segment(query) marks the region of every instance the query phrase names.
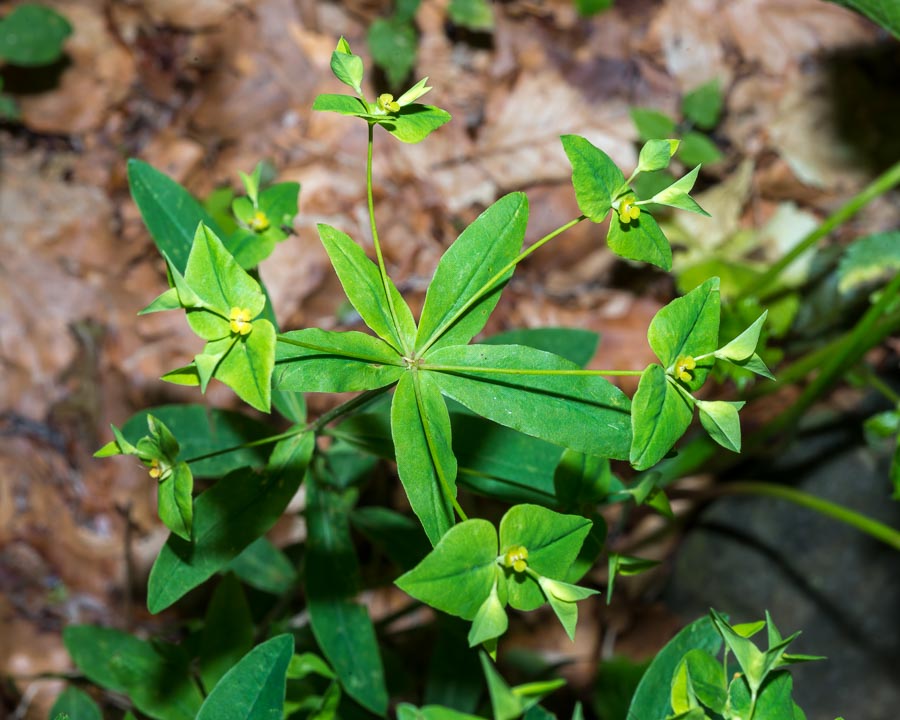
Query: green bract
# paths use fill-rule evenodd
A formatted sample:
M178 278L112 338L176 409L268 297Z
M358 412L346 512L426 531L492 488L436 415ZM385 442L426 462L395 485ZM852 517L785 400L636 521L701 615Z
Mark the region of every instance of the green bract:
M517 610L534 610L545 602L550 603L570 637L574 638L577 611L576 602L596 593L593 589L579 587L563 581L576 558L592 523L581 516L565 515L534 505L516 505L506 513L500 523L499 533L485 520L468 520L451 528L422 562L399 578L395 583L411 595L441 610L473 622L469 637L470 645L492 641L505 632L507 623L504 607L508 604Z
M357 97L345 95L326 94L318 95L313 104L313 110L326 111L363 118L371 125L379 125L403 142L416 143L450 120L450 114L437 107L415 103L418 98L432 89L426 86L427 78L422 79L395 100L392 94L382 94L373 102L367 101L363 96L361 85L363 75L362 60L351 52L348 44L342 37L332 56L331 68L336 77L356 91Z

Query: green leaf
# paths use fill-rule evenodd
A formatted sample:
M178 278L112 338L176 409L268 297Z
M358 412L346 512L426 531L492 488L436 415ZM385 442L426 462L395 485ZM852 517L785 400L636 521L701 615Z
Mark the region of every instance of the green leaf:
M0 59L4 59L11 64L23 66L38 66L51 64L60 58L63 52L63 43L72 32L72 27L64 17L51 8L35 4L23 4L11 10L0 22Z
M285 697L286 673L294 648L294 636L285 634L277 636L258 646L251 651L223 677L207 697L199 711L196 720L277 720L281 718Z
M690 711L698 706L697 699L692 687L688 667L683 659L678 666L674 677L672 683L670 694L670 703L673 713L679 716Z
M373 624L365 607L357 603L354 598L358 591L358 563L350 533L349 512L355 500L355 491L334 492L317 481L307 485L308 498L306 514L309 534L305 567L305 582L311 626L318 645L340 680L341 685L351 697L371 712L382 715L386 712L388 700L383 668Z
M752 691L758 690L768 673L765 653L761 652L752 641L736 633L731 627L723 615L711 609L710 615L716 627L730 650L734 655L749 686Z
M609 459L566 450L563 454L554 474L554 486L559 503L565 509L574 509L592 506L604 500L609 494L613 478Z
M180 462L172 468L172 472L161 479L158 485L158 513L161 520L171 531L185 540L190 541L193 515L192 495L193 485L193 477L186 462Z
M505 633L508 627L508 619L498 592L498 577L495 577L494 583L488 596L479 608L473 619L471 629L468 635L468 642L471 647L497 639Z
M718 122L723 102L722 94L718 80L714 79L690 91L683 97L681 109L684 116L699 128L706 130L712 130Z
M712 140L704 134L692 131L685 134L681 139L681 143L677 154L679 160L688 166L713 165L722 159L722 154Z
M741 452L741 432L738 411L744 406L745 402L713 401L703 401L697 400L696 404L699 414L701 423L712 439L725 448L737 453Z
M660 310L653 319L648 329L648 342L664 367L671 372L678 360L687 357L697 358L702 355L713 353L717 347L720 312L719 278L711 278L684 296L674 300ZM710 357L697 362L696 368L691 371L692 378L684 384L693 391L701 387L715 359Z
M301 392L341 392L367 390L386 386L398 381L405 371L397 352L382 340L356 331L334 332L311 328L281 334L276 346L273 381L276 388Z
M428 373L408 372L401 377L394 394L391 411L391 428L399 475L413 510L421 522L433 546L454 523L454 511L451 498L455 498L457 466L451 447L451 427L446 405L434 380Z
M427 291L416 338L416 350L429 346L433 350L444 346L467 343L482 329L498 301L504 285L514 271L511 266L486 293L479 296L494 276L515 259L521 248L528 219L528 202L524 193L511 193L496 201L468 226L444 254L439 262Z
M742 333L714 353L716 358L732 361L742 362L747 360L755 353L759 340L760 333L767 317L768 311L764 311L762 315Z
M448 347L429 353L423 368L453 368L431 373L442 392L480 415L524 433L589 454L620 459L627 457L631 439L628 398L616 387L599 376L555 374L551 371L573 372L581 369L559 356L522 346L473 345Z
M526 328L510 330L486 337L480 342L491 345L522 345L558 355L581 367L585 367L594 357L600 339L598 333L578 328L556 327L542 327L540 328Z
M247 335L236 339L231 348L217 364L212 376L232 388L239 397L253 407L263 412L270 412L272 376L275 360L276 332L269 320L260 319L253 322L253 330Z
M633 438L629 460L633 467L638 470L649 469L665 456L690 425L693 413L693 409L687 400L669 381L664 370L659 365L653 364L645 369L641 376L638 388L633 399L631 419Z
M539 580L539 584L547 600L563 626L570 640L574 641L577 621L577 601L598 593L597 590L586 588L541 576Z
M479 655L487 683L491 702L493 720L513 720L524 714L526 707L525 700L514 693L499 673L493 663L485 652L480 652Z
M637 662L621 656L614 656L609 659L600 661L597 675L592 687L592 702L596 715L603 720L625 720L630 702L649 662ZM573 716L572 720L584 720L583 716L577 717Z
M666 720L669 709L666 703L660 702L660 698L668 697L672 680L678 665L686 654L693 649L702 649L714 654L718 653L722 643L721 638L709 618L704 617L685 627L658 653L638 684L628 712L628 717L643 720Z
M267 217L271 224L271 229L285 227L291 228L295 217L298 212L298 198L300 191L300 184L296 182L282 182L270 186L264 189L259 196L259 208Z
M625 181L624 175L607 154L582 137L573 135L563 135L561 139L564 149L573 169L572 180L578 205L582 213L594 222L600 222L605 218Z
M420 524L415 519L385 507L374 506L355 508L351 516L352 526L377 548L381 550L402 570L406 571L418 564L431 550L431 546Z
M293 680L302 679L310 675L316 675L329 679L334 679L337 677L334 672L325 661L313 653L307 652L292 657L287 670L287 678Z
M403 142L413 144L424 140L430 133L439 128L451 120L450 114L444 110L434 106L414 103L401 107L398 114L378 119L378 124L385 128L388 132Z
M101 711L89 695L75 687L69 686L58 696L49 713L50 718L57 718L60 714L68 720L103 720ZM2 32L2 26L0 26L0 32Z
M777 672L770 676L762 686L758 696L755 711L753 715L754 720L781 720L794 717L794 704L792 700L792 676L786 672Z
M561 514L539 506L525 504L512 507L502 518L499 531L500 551L501 555L519 546L524 546L528 551L527 562L528 567L539 575L563 579L577 556L591 527L591 521L581 516ZM535 580L528 574L507 569L507 580L510 606L527 612L541 606L544 602L544 594Z
M250 608L240 583L233 575L227 574L221 580L213 593L206 610L200 642L199 655L200 676L207 693L213 690L221 678L253 648L254 626Z
M297 581L297 573L288 557L265 537L260 537L224 566L223 570L232 572L245 583L261 591L274 595L286 594Z
M239 227L235 232L223 239L223 245L229 253L242 268L253 268L269 256L275 248L275 240L267 235L260 235L252 231Z
M359 98L354 96L339 94L320 94L315 99L313 103L312 109L316 111L322 111L335 112L340 114L349 116L370 117L369 109L365 102Z
M896 38L900 39L900 6L892 0L830 0L833 2L861 13L893 34Z
M409 21L393 17L388 19L378 18L372 22L367 33L367 42L374 62L385 71L389 87L396 89L411 72L415 65L417 51L418 39L415 29Z
M485 0L451 0L447 10L451 22L476 31L491 31L494 26L494 19L490 4Z
M220 239L213 230L204 224L197 226L184 274L184 279L191 291L198 297L205 307L217 312L221 317L219 322L211 325L206 317L210 312L188 312L188 320L195 332L206 340L214 340L228 334L228 319L230 310L236 307L249 310L252 319L260 315L267 302L258 282L245 271L225 248ZM226 329L222 333L222 321Z
M196 199L178 183L145 162L133 158L128 161L127 172L131 194L151 235L159 250L169 257L177 270L184 273L197 228L201 222L208 227L217 235L225 236L216 222Z
M347 42L342 36L331 56L331 69L336 78L353 89L358 95L362 95L361 84L364 71L362 58L353 54Z
M606 10L613 6L613 0L575 0L575 5L578 12L582 17L590 17Z
M194 477L220 477L237 468L251 466L260 467L265 464L267 453L266 448L239 448L239 446L267 436L272 433L268 425L237 412L212 408L197 404L179 404L153 407L137 412L122 426L122 435L135 444L143 435L147 426L147 416L152 415L165 425L180 441L180 457L189 462L191 458L216 453L229 447L236 450L190 464Z
M397 579L395 584L410 595L441 611L469 620L474 619L483 603L491 593L499 574L497 531L487 520L474 519L459 523L448 530L429 554L414 568Z
M362 249L346 234L328 225L318 224L320 238L349 300L365 323L378 335L400 353L413 346L416 333L416 323L409 308L389 277L387 281L393 306L398 316L399 328L394 323L384 283L376 265L367 257Z
M194 506L193 542L189 543L176 536L170 536L156 560L150 574L148 590L148 608L151 613L157 613L169 606L190 590L202 583L235 557L252 542L269 530L284 510L301 483L314 447L314 437L310 432L284 440L275 446L267 472L261 476L244 469L231 473L196 498Z
M642 142L646 142L653 139L664 139L673 135L676 129L676 122L667 115L656 110L645 108L631 108L630 114Z
M158 641L146 642L115 629L83 625L68 626L63 633L63 641L74 663L90 681L110 690L128 695L138 710L156 720L193 720L201 704L202 697L189 672L189 658L180 648Z
M702 209L699 205L689 194L696 180L701 165L697 165L687 174L653 196L650 201L654 203L673 207L709 217L709 213Z
M705 649L693 649L686 654L683 661L688 669L691 685L698 700L711 710L721 715L724 709L727 697L726 681L722 664Z
M656 567L661 563L658 561L615 553L610 553L608 559L608 581L606 593L607 601L609 605L614 591L615 581L618 576L628 577L637 575L650 570Z
M640 151L637 172L651 172L661 170L668 167L671 158L677 150L679 145L679 141L675 139L653 139L646 142Z
M838 268L838 288L841 293L848 293L871 284L888 280L894 273L900 271L900 231L894 231L868 235L854 241L843 253Z
M648 212L642 211L638 217L627 223L622 222L615 213L610 221L607 237L607 242L610 249L619 256L628 259L652 264L667 271L671 270L672 256L670 244L655 220Z

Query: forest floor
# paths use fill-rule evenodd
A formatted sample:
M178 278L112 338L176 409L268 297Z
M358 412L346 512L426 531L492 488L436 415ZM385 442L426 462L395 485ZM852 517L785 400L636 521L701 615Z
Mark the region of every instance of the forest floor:
M365 29L392 5L378 0L232 0L115 2L111 0L48 0L74 25L66 62L46 73L3 76L22 107L21 124L0 126L0 652L0 678L17 678L0 696L33 691L27 718L42 718L60 686L27 678L71 669L59 633L68 622L101 622L133 627L165 627L166 617L152 619L140 603L148 569L167 534L155 515L155 490L133 463L93 460L91 454L109 439L108 427L147 405L198 399L195 391L160 383L160 375L189 361L200 346L186 324L166 313L137 319L135 314L166 287L165 269L127 191L126 159L138 156L182 183L202 199L221 186L239 187L238 174L267 158L281 179L301 182L300 209L292 236L260 267L283 327L342 328L346 300L316 235L316 222L330 222L371 249L365 205L365 123L309 110L317 93L343 91L329 71L330 52L341 34L366 58ZM629 108L652 107L678 117L681 96L705 82L718 79L725 97L722 119L710 135L725 157L702 172L697 199L715 218L685 223L676 266L726 247L736 234L751 232L755 259L776 257L878 172L884 150L866 143L897 109L877 105L885 52L896 68L897 44L864 19L822 0L630 0L592 19L579 18L570 0L509 0L495 5L494 31L474 34L448 24L444 0L424 0L417 14L419 53L414 79L430 76L428 101L448 109L455 119L419 145L402 145L381 132L375 146L376 205L388 269L416 308L441 252L485 206L507 191L525 190L532 209L526 244L578 214L560 134L582 134L629 171L636 164L638 143ZM670 276L622 263L606 249L604 228L584 223L526 262L508 289L488 330L559 325L591 329L603 336L593 366L641 370L651 359L644 334L650 318L675 292ZM636 600L608 610L584 654L616 651L639 659L653 654L683 621L657 601L658 579L624 591ZM832 241L898 225L899 207L885 200L875 202ZM232 394L219 385L209 392L212 404L233 406ZM278 537L288 543L300 529L287 523Z

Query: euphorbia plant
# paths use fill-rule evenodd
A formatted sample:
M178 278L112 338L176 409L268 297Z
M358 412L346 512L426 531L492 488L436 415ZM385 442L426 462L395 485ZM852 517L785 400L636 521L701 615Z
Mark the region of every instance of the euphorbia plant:
M678 145L677 140L651 140L641 150L638 166L628 179L604 152L579 136L563 136L580 215L523 249L529 202L522 192L496 200L456 239L437 264L418 320L388 274L374 217L372 151L379 126L403 142L419 142L451 118L440 108L416 103L430 89L422 80L396 99L383 94L371 102L362 94L363 62L342 38L331 57L334 74L356 95L320 95L313 108L350 116L368 124L367 203L375 258L337 227L319 225L320 238L350 302L372 332L332 331L315 328L280 331L255 265L286 233L280 230L296 212L296 186L263 186L259 170L243 176L246 191L232 206L239 223L229 236L182 188L142 163L129 166L133 195L166 261L170 287L143 311L183 310L192 329L205 343L191 362L163 379L201 388L215 379L260 412L276 407L291 426L274 434L254 419L222 410L207 415L196 406L165 406L131 419L98 454L136 454L159 485L161 517L173 532L154 563L147 592L150 612L160 612L217 573L233 573L250 587L281 597L263 616L251 612L242 584L228 574L218 584L200 628L190 631L191 643L154 646L113 630L71 627L65 638L77 665L91 681L129 696L135 709L152 717L332 717L349 711L346 696L368 712L385 715L389 701L377 630L356 597L362 585L351 525L380 547L400 571L391 578L402 591L440 611L469 621L465 639L481 656L495 720L517 718L559 683L536 683L509 689L490 660L508 626L507 606L522 612L548 605L574 639L579 603L598 592L579 584L602 551L606 531L598 508L631 501L669 510L661 490L650 475L628 487L612 473L610 461L627 461L638 471L660 461L688 428L696 406L703 428L728 450L739 451L741 404L695 397L716 361L734 363L769 378L756 349L764 314L740 335L722 344L719 340L719 284L715 277L663 308L649 325L648 339L659 360L642 371L585 369L597 338L575 330L532 331L473 341L481 333L516 265L574 225L609 220L607 243L617 255L669 269L672 250L650 211L660 205L704 213L690 195L697 168L649 198L637 198L632 183L639 174L665 168ZM307 534L300 571L264 537L305 479ZM377 453L396 460L396 469L417 522L387 507L358 505ZM477 712L479 691L447 699L451 707L400 705L398 715L447 718ZM488 519L468 517L476 505L458 487L511 503L497 527ZM302 392L361 393L309 422ZM303 584L310 634L281 617ZM638 559L611 555L611 569L634 573L649 566ZM633 399L605 378L640 375ZM193 475L222 478L192 499ZM146 670L142 676L121 669L139 660ZM658 698L662 718L670 709L669 696ZM254 639L290 630L254 647Z

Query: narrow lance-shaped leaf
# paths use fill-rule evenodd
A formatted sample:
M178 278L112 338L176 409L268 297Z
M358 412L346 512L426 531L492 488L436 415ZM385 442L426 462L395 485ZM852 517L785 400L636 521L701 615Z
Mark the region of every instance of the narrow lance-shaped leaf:
M413 346L416 330L416 326L411 311L391 280L387 280L390 302L385 291L385 284L375 264L367 257L362 249L346 234L328 225L318 224L319 236L350 302L371 329L398 352ZM390 309L392 303L399 323L395 323Z
M699 164L687 174L666 188L658 192L651 198L650 202L669 206L703 215L708 217L709 215L689 194L696 180L700 168Z
M284 333L277 341L273 382L276 388L301 392L344 392L368 390L386 386L396 382L405 372L400 355L383 340L355 331L333 332L312 328Z
M358 590L358 563L350 534L349 513L355 500L355 491L333 491L316 478L308 485L307 520L309 532L305 566L305 583L309 604L310 621L317 643L340 679L341 685L351 697L371 712L382 715L386 712L388 699L383 669L374 627L365 607L354 600Z
M569 374L580 371L579 367L558 356L523 346L472 345L448 347L428 353L423 369L435 368L433 375L442 392L480 415L524 433L583 452L611 458L623 459L628 456L631 440L629 400L620 390L601 377Z
M528 217L528 201L523 193L511 193L494 203L469 225L444 254L438 264L426 295L416 339L417 351L429 346L433 349L449 345L467 343L482 329L499 298L503 285L513 273L512 267L499 278L493 288L472 303L489 281L517 256L522 246Z
M455 497L457 465L450 444L451 433L449 415L444 401L433 379L426 373L406 372L400 380L395 391L391 411L391 430L394 443L398 472L413 510L419 518L433 546L454 523L454 512L451 497Z

